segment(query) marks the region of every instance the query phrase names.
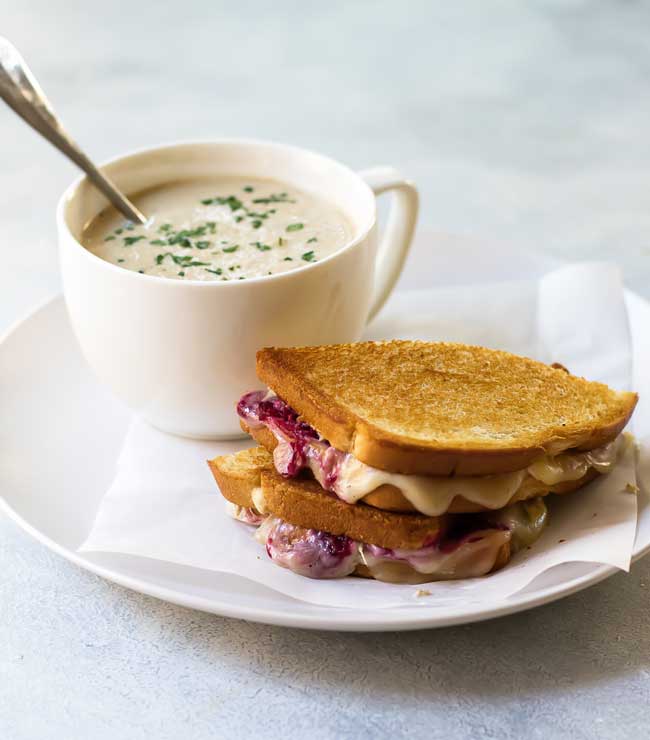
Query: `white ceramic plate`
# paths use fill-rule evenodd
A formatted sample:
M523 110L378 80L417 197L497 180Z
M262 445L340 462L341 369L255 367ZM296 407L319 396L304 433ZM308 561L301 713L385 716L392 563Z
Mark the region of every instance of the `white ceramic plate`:
M581 563L564 564L546 572L522 591L505 600L487 605L467 604L463 609L432 605L376 610L327 608L300 602L238 577L129 556L110 554L79 555L76 550L89 531L98 503L111 480L115 460L129 420L130 412L97 383L82 359L70 329L62 298L56 298L39 308L7 334L0 347L0 506L19 526L49 548L82 567L129 588L174 603L222 615L287 626L339 630L405 630L473 622L515 612L553 601L600 581L616 572L612 567ZM650 397L650 304L634 294L627 295L633 337L635 384L643 403ZM642 500L634 554L635 560L650 550L650 507Z

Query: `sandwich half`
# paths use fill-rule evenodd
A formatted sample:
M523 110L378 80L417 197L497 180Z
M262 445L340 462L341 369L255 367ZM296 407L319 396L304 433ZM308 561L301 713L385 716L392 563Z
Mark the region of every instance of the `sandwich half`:
M385 580L411 583L483 575L504 565L518 548L532 545L546 523L545 495L573 492L613 468L625 443L622 432L634 409L638 396L570 375L565 369L494 350L458 344L394 341L289 349L266 348L257 354L257 375L271 390L246 393L237 406L242 426L262 447L210 462L218 485L238 517L260 525L259 537L265 540L270 557L279 564L311 577L336 577L353 573ZM348 554L334 567L324 567L333 551Z
M466 578L484 575L505 565L513 552L535 542L546 521L546 506L541 498L518 503L495 512L434 516L386 511L362 503L352 505L324 492L318 481L302 478L283 478L274 468L272 455L261 446L208 461L232 517L257 528L256 536L274 562L301 575L314 578L336 578L354 574L389 582L414 584L436 580Z

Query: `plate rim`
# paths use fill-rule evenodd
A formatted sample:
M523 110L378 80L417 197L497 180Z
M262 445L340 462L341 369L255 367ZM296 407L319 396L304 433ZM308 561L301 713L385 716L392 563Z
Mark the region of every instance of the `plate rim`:
M113 583L148 596L180 606L226 617L285 627L331 631L377 632L384 631L406 631L438 628L480 622L528 610L569 596L622 571L614 566L594 563L590 571L567 581L547 587L515 599L516 595L486 604L480 603L457 614L443 616L431 613L427 605L397 607L391 610L377 610L378 620L359 621L358 610L317 606L321 609L331 609L332 616L324 617L317 614L288 613L277 609L236 604L219 599L191 595L132 576L95 562L64 546L43 533L14 510L0 491L0 510L24 532L51 551L78 566ZM0 336L0 347L38 315L64 300L61 293L49 296L12 323ZM650 302L631 290L625 288L625 298L629 301L641 303L650 312ZM631 563L635 562L650 552L650 539L644 546L634 548ZM396 618L385 619L389 615Z

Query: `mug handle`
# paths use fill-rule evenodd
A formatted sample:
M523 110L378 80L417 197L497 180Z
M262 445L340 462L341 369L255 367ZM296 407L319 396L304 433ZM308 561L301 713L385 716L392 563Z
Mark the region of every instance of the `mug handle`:
M418 215L419 203L418 191L413 183L405 179L392 167L377 167L358 172L377 196L387 191L394 190L394 198L389 214L385 232L381 240L377 254L374 289L367 321L372 320L382 307L390 294L401 272L411 244Z

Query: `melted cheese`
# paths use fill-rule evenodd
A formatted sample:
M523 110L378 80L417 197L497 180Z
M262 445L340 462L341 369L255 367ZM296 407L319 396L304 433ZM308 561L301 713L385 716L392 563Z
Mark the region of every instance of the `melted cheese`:
M251 492L251 499L256 510L263 514L267 513L265 506L265 501L263 491L261 487L254 487Z
M399 558L375 556L369 548L361 548L361 557L373 577L381 581L404 584L414 584L439 580L471 578L485 575L493 569L501 548L510 540L511 532L493 529L475 533L474 537L448 553L435 549L419 558L415 550L410 557Z
M510 547L513 554L526 547L530 547L540 536L547 523L548 511L543 498L539 497L515 504L490 515L490 521L500 524L508 529L511 534Z
M607 445L585 453L565 453L554 457L550 456L545 456L537 460L528 467L528 471L533 477L547 485L554 485L560 482L578 480L584 476L592 467L602 474L610 472L617 459L625 440L625 435L620 435L615 440Z
M352 456L348 456L340 471L334 486L334 492L343 500L352 505L380 486L388 484L396 487L416 510L428 516L438 516L446 512L455 497L461 496L467 500L491 509L499 509L506 505L519 488L526 475L526 470L501 475L477 477L441 477L395 474L373 468L362 463Z
M349 454L342 464L333 488L338 497L352 505L382 485L391 485L398 489L416 510L428 516L438 516L446 512L454 498L462 496L466 500L490 510L501 509L510 501L528 475L549 486L565 481L579 480L592 467L603 473L609 472L615 463L622 443L620 436L610 444L586 453L565 453L554 457L546 456L536 461L526 469L509 473L487 476L474 476L444 477L409 475L391 473L367 466Z

